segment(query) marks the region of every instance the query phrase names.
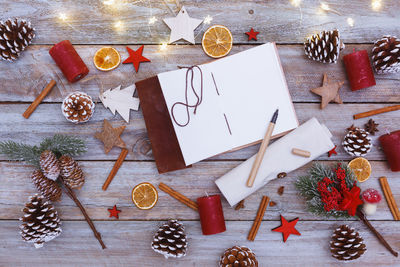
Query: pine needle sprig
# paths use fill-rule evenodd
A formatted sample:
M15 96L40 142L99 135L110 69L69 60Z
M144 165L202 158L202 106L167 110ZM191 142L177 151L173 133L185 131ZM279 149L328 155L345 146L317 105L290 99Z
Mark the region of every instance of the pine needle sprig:
M302 176L295 182L295 186L298 190L300 195L306 199L306 203L308 211L318 216L322 216L338 218L350 218L347 211L339 211L335 210L325 211L324 205L322 201L320 192L318 190L318 182L322 181L324 177L333 178L337 178L335 173L332 168L326 165L319 163L315 163L311 168L308 175ZM344 162L338 165L345 170L346 177L345 180L348 187L351 188L353 185L356 178L352 170Z
M8 156L10 160L23 161L38 168L40 167L39 161L41 153L46 150L50 150L54 153L59 157L62 155L77 156L82 154L87 151L85 142L79 138L56 134L51 138L47 138L43 140L39 146L33 146L25 144L12 141L8 141L0 142L0 153Z

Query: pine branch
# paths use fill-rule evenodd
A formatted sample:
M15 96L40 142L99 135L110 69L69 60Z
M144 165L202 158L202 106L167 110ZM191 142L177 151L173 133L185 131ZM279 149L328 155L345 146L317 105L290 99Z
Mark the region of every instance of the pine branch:
M0 153L8 156L10 160L23 161L34 166L39 168L39 159L41 151L40 151L38 147L15 142L13 141L7 141L3 142L0 142Z
M45 150L50 150L58 156L64 155L68 155L72 157L80 155L87 151L86 146L84 141L76 137L67 136L63 135L56 134L51 138L47 138L42 141L40 145L40 150L41 152Z

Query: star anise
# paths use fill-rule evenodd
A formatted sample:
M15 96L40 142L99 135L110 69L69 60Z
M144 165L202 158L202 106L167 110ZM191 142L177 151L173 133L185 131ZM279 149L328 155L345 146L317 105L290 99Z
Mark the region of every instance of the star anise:
M378 127L379 123L378 125L374 120L370 119L365 125L365 130L371 134L374 135L376 134L374 133L379 131L377 127Z

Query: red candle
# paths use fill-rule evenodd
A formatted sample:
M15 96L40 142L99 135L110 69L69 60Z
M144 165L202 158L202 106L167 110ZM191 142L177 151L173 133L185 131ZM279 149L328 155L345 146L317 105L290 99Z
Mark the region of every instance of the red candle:
M368 87L376 85L374 75L368 55L367 50L361 50L344 56L343 59L345 66L348 78L350 82L351 90L354 91L362 89Z
M226 231L225 221L222 207L221 202L220 195L214 195L208 196L198 198L197 200L200 217L201 224L203 235L210 235L220 233Z
M61 70L67 79L70 83L76 82L86 76L89 72L89 70L81 58L72 45L69 40L65 40L56 44L50 49L49 53L58 66Z
M392 171L395 172L400 171L400 130L396 130L398 131L391 132L391 133L380 136L379 140L381 144L386 157Z

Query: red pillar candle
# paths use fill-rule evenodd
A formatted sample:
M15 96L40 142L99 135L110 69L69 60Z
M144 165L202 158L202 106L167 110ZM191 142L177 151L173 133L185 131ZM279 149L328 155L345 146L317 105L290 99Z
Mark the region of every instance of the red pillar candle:
M86 76L89 72L89 70L81 58L72 45L69 40L65 40L56 44L50 49L49 53L58 66L61 70L67 79L70 83L76 82Z
M381 144L387 160L389 164L392 171L395 172L400 171L400 130L396 130L398 131L391 132L391 133L380 136L379 140Z
M354 91L362 89L368 87L376 85L374 75L368 55L367 50L362 50L360 51L354 52L350 54L345 55L343 58L348 78L350 82L351 90Z
M225 221L222 207L221 202L220 195L212 195L198 198L197 200L200 217L201 224L203 235L210 235L220 233L226 231Z

